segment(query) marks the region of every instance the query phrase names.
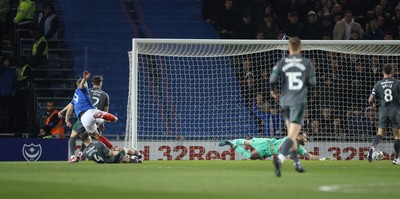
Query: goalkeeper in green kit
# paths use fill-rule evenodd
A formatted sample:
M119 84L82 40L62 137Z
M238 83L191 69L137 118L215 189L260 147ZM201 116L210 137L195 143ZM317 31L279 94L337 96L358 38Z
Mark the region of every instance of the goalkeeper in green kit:
M270 157L274 155L278 155L281 144L288 138L286 137L281 139L269 138L254 138L250 140L242 139L237 139L230 141L229 140L219 143L219 147L220 146L230 145L232 147L243 156L248 159L254 160L259 159ZM298 144L297 150L298 154L302 155L312 160L329 160L329 158L321 158L318 156L311 154L305 150L302 146L304 146L307 141L307 135L301 131L296 139ZM254 148L254 151L250 152L241 146L250 146Z

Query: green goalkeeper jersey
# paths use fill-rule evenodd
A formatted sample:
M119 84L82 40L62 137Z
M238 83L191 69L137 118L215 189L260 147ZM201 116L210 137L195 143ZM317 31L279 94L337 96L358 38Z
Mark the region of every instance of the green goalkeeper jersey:
M282 144L287 138L286 136L285 138L279 139L278 140L274 138L272 138L272 140L274 144L274 148L272 152L273 155L278 155L279 153L279 149ZM297 150L298 154L303 155L304 155L308 152L300 145L298 145Z

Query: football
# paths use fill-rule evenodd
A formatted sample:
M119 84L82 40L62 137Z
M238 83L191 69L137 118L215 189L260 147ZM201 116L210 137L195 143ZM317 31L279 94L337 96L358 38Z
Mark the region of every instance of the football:
M384 155L382 151L376 150L372 153L374 154L372 155L374 160L382 160L384 157Z

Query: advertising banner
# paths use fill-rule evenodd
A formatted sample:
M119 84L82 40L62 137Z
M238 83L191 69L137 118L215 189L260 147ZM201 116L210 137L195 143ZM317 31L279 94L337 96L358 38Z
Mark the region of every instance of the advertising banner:
M30 138L26 139L18 138L5 138L0 140L0 149L3 153L0 153L0 161L47 161L68 160L68 139L36 139Z

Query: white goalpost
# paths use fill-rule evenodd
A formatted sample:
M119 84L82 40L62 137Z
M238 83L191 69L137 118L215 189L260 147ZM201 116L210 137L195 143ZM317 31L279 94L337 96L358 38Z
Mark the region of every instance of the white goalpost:
M239 138L268 137L282 138L287 134L279 110L279 103L269 96L269 75L276 62L287 55L287 40L218 40L172 39L132 39L132 50L129 54L130 63L129 86L125 146L141 149L146 160L240 160L245 158L227 146L219 147L218 142ZM331 157L335 160L365 160L368 149L377 130L377 110L368 106L367 100L374 84L382 78L381 69L385 64L391 64L399 78L400 41L386 41L302 40L303 55L313 61L317 74L317 86L309 90L307 110L303 130L310 138L305 147L309 152L325 157ZM378 148L385 153L385 159L393 159L393 136L390 130Z

